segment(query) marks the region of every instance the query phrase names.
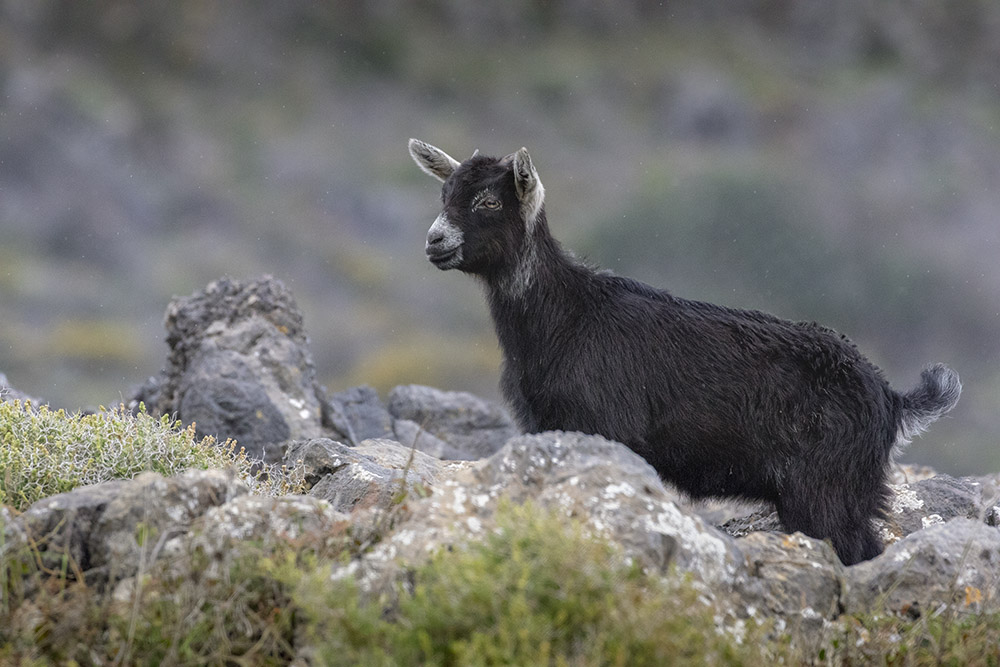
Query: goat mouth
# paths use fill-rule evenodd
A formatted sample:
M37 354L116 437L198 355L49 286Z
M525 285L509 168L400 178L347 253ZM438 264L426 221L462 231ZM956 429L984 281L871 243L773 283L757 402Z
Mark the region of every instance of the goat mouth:
M441 251L437 251L432 253L427 253L428 260L438 268L442 270L447 270L455 267L461 260L460 251L462 246L458 246L454 248Z

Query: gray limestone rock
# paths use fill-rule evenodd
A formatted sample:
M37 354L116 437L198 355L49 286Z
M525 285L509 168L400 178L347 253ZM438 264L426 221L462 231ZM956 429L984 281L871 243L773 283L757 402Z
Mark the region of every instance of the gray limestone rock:
M329 396L328 405L329 421L348 443L355 445L369 438L394 438L393 419L373 388L368 386L356 386Z
M175 415L185 423L196 423L199 436L212 435L222 442L231 437L253 458L274 462L281 459L283 441L325 436L323 392L318 385L300 313L289 290L279 280L266 276L246 283L223 277L188 297L175 298L168 306L165 323L170 351L165 369L158 378L150 378L129 403L134 410L141 400L152 414Z
M464 392L443 391L420 385L397 386L389 393L388 410L395 419L412 421L425 431L454 448L459 454L458 458L475 459L487 457L497 451L511 438L519 434L515 424L500 406Z
M848 569L844 605L846 611L852 613L883 611L918 616L949 608L958 613L997 612L1000 608L1000 577L1000 529L972 519L956 518L912 533L888 547L881 556Z

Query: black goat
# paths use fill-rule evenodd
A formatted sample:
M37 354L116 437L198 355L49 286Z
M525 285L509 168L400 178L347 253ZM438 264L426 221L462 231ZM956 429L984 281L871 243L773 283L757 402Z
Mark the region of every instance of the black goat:
M729 496L773 502L786 529L830 540L843 563L851 564L874 557L883 550L871 521L885 511L888 495L885 478L894 445L903 445L955 405L962 390L957 374L941 364L925 369L919 387L902 395L892 390L882 375L846 338L817 324L784 321L767 314L685 300L630 279L592 270L567 254L549 233L544 206L544 190L525 148L501 159L475 155L461 164L434 146L410 139L409 151L422 170L443 182L443 210L428 231L425 254L441 270L457 269L481 278L504 358L501 387L524 431L560 429L596 434L624 443L647 460L663 478L694 497Z

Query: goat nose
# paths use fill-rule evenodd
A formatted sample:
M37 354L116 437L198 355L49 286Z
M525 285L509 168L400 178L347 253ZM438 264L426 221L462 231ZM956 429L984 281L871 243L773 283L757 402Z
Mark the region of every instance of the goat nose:
M428 233L426 243L426 247L429 248L435 245L437 245L443 242L445 238L445 233L441 230L432 229Z

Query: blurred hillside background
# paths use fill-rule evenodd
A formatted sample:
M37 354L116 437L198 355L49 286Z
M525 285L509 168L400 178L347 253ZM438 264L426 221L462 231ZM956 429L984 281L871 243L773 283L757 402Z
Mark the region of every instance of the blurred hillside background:
M926 363L944 361L959 370L966 388L958 408L905 456L956 474L1000 469L1000 3L995 0L839 0L567 0L476 3L461 1L209 2L198 0L0 0L0 368L16 388L70 409L117 402L161 366L167 353L161 319L171 296L188 294L225 273L243 279L270 272L291 287L303 311L320 379L333 391L366 382L382 390L411 381L497 398L498 349L476 281L434 269L423 257L424 233L438 211L439 187L414 166L405 149L412 135L462 158L479 149L499 156L527 145L547 187L549 220L557 238L594 262L689 297L825 323L850 336L900 390L913 386Z

